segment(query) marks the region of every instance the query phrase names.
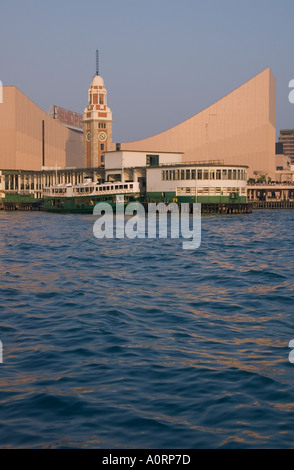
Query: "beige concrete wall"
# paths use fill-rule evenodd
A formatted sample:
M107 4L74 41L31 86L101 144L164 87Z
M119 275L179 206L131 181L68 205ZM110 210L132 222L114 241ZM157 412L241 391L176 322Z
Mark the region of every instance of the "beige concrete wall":
M40 170L42 165L42 122L44 119L45 133L45 166L57 166L63 168L66 166L83 166L82 135L68 129L50 116L36 105L19 90L15 87L3 87L3 103L0 104L0 169L15 169Z
M243 164L249 166L249 176L253 175L254 171L261 171L268 174L275 170L275 102L276 90L275 79L270 69L268 68L220 100L203 111L178 125L164 132L146 139L121 144L121 150L169 151L184 152L183 162L202 161L220 159L226 164Z
M182 163L182 154L170 153L164 153L132 151L114 151L112 152L107 152L105 155L105 168L106 170L122 168L145 167L147 166L146 162L146 158L148 154L153 155L159 155L159 164L176 163Z

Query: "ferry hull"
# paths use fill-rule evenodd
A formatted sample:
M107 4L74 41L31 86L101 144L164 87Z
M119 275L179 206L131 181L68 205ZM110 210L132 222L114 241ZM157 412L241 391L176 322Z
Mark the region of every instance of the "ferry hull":
M107 198L91 197L64 197L56 198L58 197L45 198L43 203L42 210L49 212L62 213L77 213L92 214L94 209L95 205L102 202L110 204L110 205L115 212L116 204L116 196ZM134 194L131 195L125 194L121 196L125 197L124 198L124 204L128 204L130 202L141 202L139 194L136 195Z

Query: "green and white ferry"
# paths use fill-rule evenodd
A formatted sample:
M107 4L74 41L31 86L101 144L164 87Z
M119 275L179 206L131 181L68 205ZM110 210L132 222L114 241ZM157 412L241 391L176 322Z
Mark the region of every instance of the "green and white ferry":
M43 210L51 212L70 213L93 213L94 205L100 202L108 202L114 209L118 197L123 199L125 204L132 202L140 202L140 186L138 182L106 182L102 184L97 182L93 182L89 177L80 184L60 184L49 186L43 188Z

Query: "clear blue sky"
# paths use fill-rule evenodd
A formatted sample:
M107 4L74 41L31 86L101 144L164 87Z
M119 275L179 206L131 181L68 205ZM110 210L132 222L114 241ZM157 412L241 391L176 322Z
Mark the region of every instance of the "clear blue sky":
M95 52L98 47L100 54L100 71L108 91L108 103L113 113L113 140L119 142L146 137L162 131L190 117L222 97L267 67L271 67L277 81L277 130L287 127L294 128L294 105L288 102L288 83L294 76L294 0L288 0L130 0L88 0L72 1L0 0L0 78L4 85L15 85L46 112L52 103L81 113L87 103L87 93L91 79L95 72Z

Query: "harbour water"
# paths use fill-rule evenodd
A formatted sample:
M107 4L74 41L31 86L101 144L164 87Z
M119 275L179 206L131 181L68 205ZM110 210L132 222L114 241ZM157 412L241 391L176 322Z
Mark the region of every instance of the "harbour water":
M255 211L249 215L205 215L202 220L202 244L198 250L183 250L181 240L108 240L98 240L93 235L94 218L90 215L65 215L34 212L0 212L0 339L3 344L3 362L0 366L0 447L53 448L170 448L187 449L210 448L277 448L294 447L294 365L289 362L289 341L294 339L294 293L293 210Z

